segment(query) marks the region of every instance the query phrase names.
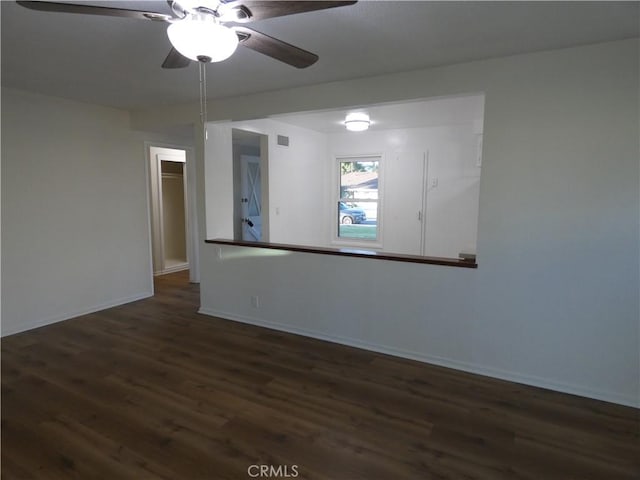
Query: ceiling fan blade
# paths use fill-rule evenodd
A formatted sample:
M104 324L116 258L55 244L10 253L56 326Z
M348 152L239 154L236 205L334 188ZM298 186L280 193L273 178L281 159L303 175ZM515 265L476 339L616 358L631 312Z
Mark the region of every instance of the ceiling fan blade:
M318 60L318 56L312 53L262 33L246 27L237 26L232 28L238 36L241 45L258 52L288 64L297 68L305 68L313 64Z
M221 12L223 21L233 21L241 23L295 14L351 5L357 3L357 0L339 1L319 1L271 0L240 0L237 2L227 2Z
M191 62L191 60L179 53L175 48L171 48L169 53L163 63L162 68L169 69L186 68Z
M43 1L17 1L18 4L26 8L39 11L84 14L134 18L161 21L167 21L172 18L171 16L154 12L150 12L134 10L86 5L67 3L63 3Z

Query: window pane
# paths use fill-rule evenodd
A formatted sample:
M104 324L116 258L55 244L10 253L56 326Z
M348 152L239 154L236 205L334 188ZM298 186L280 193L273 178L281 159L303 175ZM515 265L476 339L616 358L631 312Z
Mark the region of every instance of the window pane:
M340 164L340 199L369 199L378 200L378 161L342 161Z
M364 202L360 203L344 202L340 201L338 204L338 217L339 221L338 236L344 238L349 238L369 240L377 240L377 202Z
M378 236L378 226L377 222L378 212L378 176L379 161L340 161L340 197L337 214L338 226L338 237L365 240L376 240Z

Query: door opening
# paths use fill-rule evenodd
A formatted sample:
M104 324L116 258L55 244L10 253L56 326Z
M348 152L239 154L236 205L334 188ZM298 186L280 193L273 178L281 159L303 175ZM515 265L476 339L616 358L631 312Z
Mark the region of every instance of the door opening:
M185 150L149 146L151 193L151 221L153 270L154 276L189 269L190 265L189 245L190 239L189 201Z
M241 155L240 159L241 163L241 187L242 241L262 241L262 207L260 158L255 156Z
M232 129L234 181L234 239L252 242L268 242L268 174L267 166L268 136L238 129Z
M188 269L188 261L186 247L186 237L187 233L186 224L185 194L186 190L185 179L185 162L172 159L160 159L161 191L162 213L161 217L162 231L163 256L164 265L162 269L162 273Z

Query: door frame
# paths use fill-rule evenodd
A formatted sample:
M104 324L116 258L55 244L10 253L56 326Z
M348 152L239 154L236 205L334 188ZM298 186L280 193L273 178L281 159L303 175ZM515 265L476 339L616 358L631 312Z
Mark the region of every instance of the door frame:
M160 169L160 160L151 158L151 147L181 150L185 152L185 211L187 227L187 234L186 243L189 268L189 282L194 283L200 283L199 246L199 228L197 215L196 178L195 151L193 147L189 146L150 141L144 141L145 155L145 166L147 198L147 214L149 241L149 268L153 291L154 262L153 257L153 225L152 218L153 212L151 182L161 182ZM151 162L156 162L156 178L152 179Z

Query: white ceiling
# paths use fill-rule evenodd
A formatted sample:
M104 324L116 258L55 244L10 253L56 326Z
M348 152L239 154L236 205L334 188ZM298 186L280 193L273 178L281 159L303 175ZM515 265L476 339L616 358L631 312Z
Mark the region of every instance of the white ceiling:
M242 47L227 61L208 65L208 97L217 98L462 62L492 57L635 37L640 35L640 2L447 2L361 0L357 5L254 22L251 27L318 54L318 63L304 70L299 70ZM180 71L159 68L170 48L164 24L133 19L37 12L23 8L11 1L1 1L2 85L77 100L130 109L198 101L198 71L196 63ZM166 1L82 1L92 5L109 5L169 13Z
M347 113L362 112L369 114L371 123L370 130L384 130L428 127L478 122L481 129L484 111L484 95L469 95L399 103L382 104L349 109L340 109L271 116L275 120L324 133L346 133L344 122Z

